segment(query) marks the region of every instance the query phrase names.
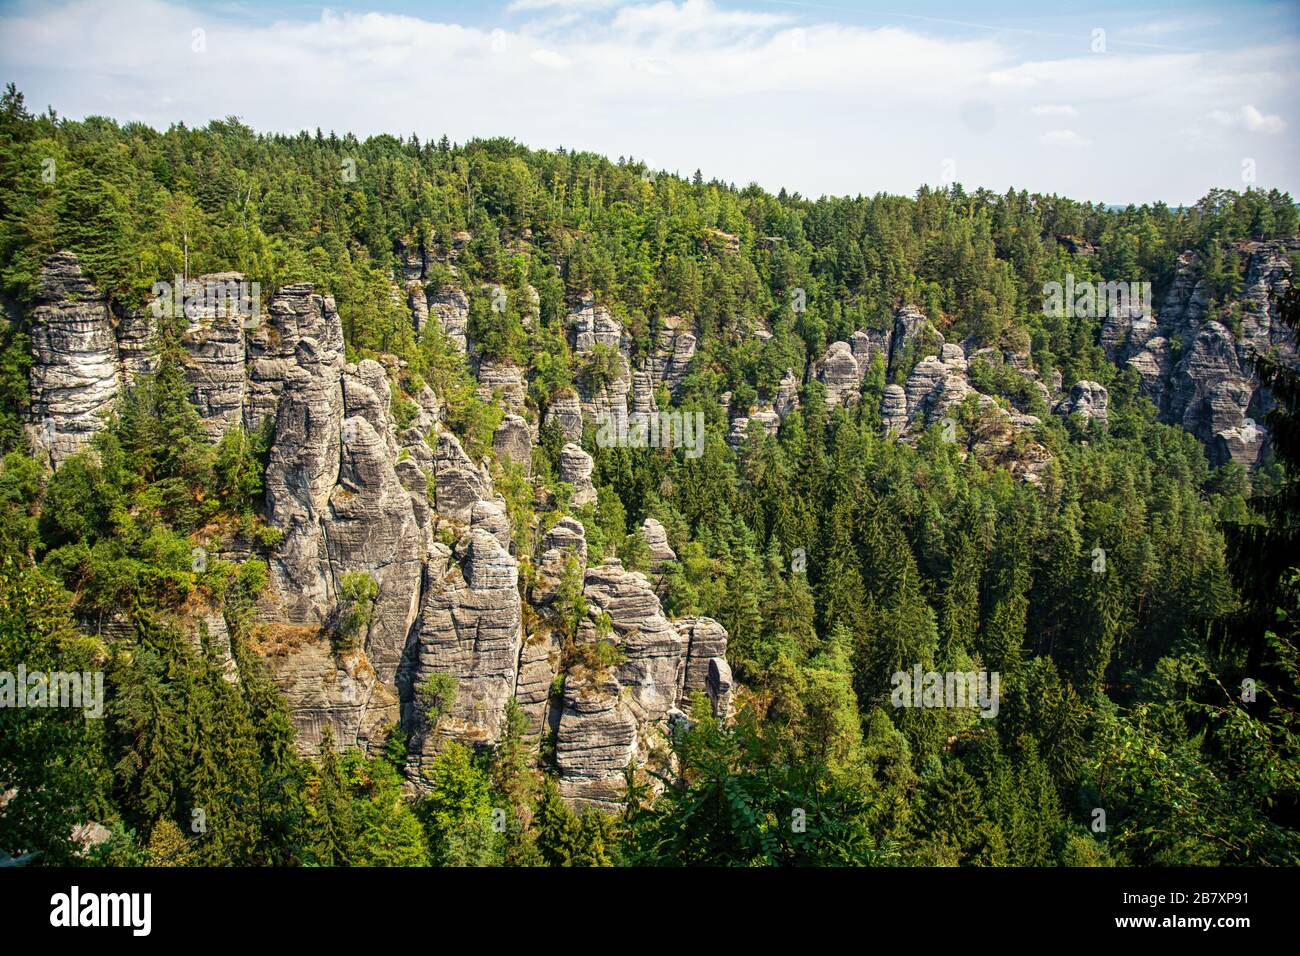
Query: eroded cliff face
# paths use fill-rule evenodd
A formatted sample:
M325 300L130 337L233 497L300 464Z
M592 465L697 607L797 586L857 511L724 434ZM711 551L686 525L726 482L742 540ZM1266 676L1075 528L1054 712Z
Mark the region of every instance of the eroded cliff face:
M730 714L732 689L724 629L705 618L669 621L649 580L613 559L589 568L584 526L573 516L549 514L533 548L521 554L494 478L506 464L528 470L537 436L537 411L527 403L524 369L471 358L483 400L500 402L506 415L494 436L492 458L477 461L440 421L440 400L427 388L405 398L416 410L399 432L393 411L398 362L346 361L342 324L334 301L303 284L281 287L255 319L206 307L192 310L182 336L187 380L205 432L214 443L232 428L271 429L272 442L265 474L264 517L281 538L264 550L227 537L201 543L227 560L266 559L270 585L258 601L259 633L255 643L288 701L301 752L314 755L328 734L336 749L381 747L393 726L407 730L411 784L422 786L421 771L449 740L482 747L499 741L508 701L518 701L539 758L546 745L563 793L576 804L611 809L621 800L626 771L663 758L669 726L700 693L720 716ZM153 324L141 315L117 320L69 254L48 261L34 319L32 387L38 452L56 466L103 428L126 387L154 367ZM455 340L459 295L446 290L421 295L425 261L411 256L405 277L413 324L440 320ZM551 411L566 435L580 441L584 414L627 412L630 394L615 387L599 396L563 395ZM689 332L681 331L658 366L638 368L640 402L654 403L649 391L681 374L693 348ZM574 486L573 506L596 501L591 457L572 441L561 454L560 477ZM193 624L194 641L223 660L228 679L238 680L225 621L214 608ZM627 347L620 325L588 303L583 341ZM354 599L347 585L361 575L375 584L357 634L342 627ZM437 674L454 680L454 694L442 709L421 692ZM673 555L662 526L646 523L656 563ZM223 274L199 280L238 281L243 277Z
M591 564L583 525L575 516L542 511L531 528L515 528L497 487L506 466L528 474L542 421L563 435L557 477L572 486L571 507L597 502L592 457L580 446L584 424L654 412L677 392L697 350L695 332L686 318L663 318L646 353L634 358L628 333L611 313L589 298L575 303L565 323L575 355L609 349L613 373L597 384L559 392L544 411L529 396L526 369L482 359L464 336L469 298L455 286L428 287L429 252L407 254L395 293L408 303L414 328L436 321L466 352L483 400L498 403L504 413L487 458L479 459L443 424L439 398L427 386L403 396L402 428L394 414L401 372L398 359L348 361L336 303L304 284L280 288L256 322L202 310L190 316L182 341L192 396L211 441L235 427L272 430L263 515L281 540L263 549L224 539L203 543L223 556L265 558L271 584L258 605L263 633L257 644L287 697L303 753L316 753L328 730L336 748L380 746L394 725L407 731L411 784L448 740L484 747L500 740L507 703L517 701L539 758L547 753L565 797L578 805L612 809L621 798L627 769L652 770L668 758L667 734L700 697L719 717L730 717L736 690L726 656L727 633L711 618L670 619L652 579L612 558ZM792 368L750 408L729 407L728 442L738 448L756 433L774 434L799 403L801 383L816 378L832 405L859 403L873 368L887 376L879 411L882 431L904 442L973 409L962 449L1035 482L1050 468L1050 455L1034 439L1037 415L980 393L975 384L986 371L1019 378L1036 412L1075 417L1105 428L1110 398L1100 383L1039 376L1028 353L950 342L917 307L905 307L885 329L861 329L804 368ZM1132 366L1162 415L1200 436L1217 459L1257 463L1267 437L1256 421L1269 402L1248 369L1249 350L1270 347L1295 360L1295 345L1276 321L1270 298L1288 286L1295 242L1250 243L1239 309L1212 317L1196 257L1186 255L1160 313L1113 316L1103 327L1102 343L1115 362ZM150 316L117 314L85 278L74 256L62 252L46 262L33 319L32 436L37 453L56 467L102 429L127 387L154 366ZM374 581L373 600L358 633L343 633L351 580ZM642 527L651 572L675 557L665 529L651 518ZM229 650L229 639L210 614L196 634ZM425 691L449 677L456 690L441 707Z
M1262 420L1273 402L1251 369L1250 356L1271 350L1284 362L1296 363L1299 352L1292 334L1278 321L1276 299L1291 287L1292 256L1300 251L1300 239L1236 243L1232 252L1244 261L1240 294L1211 313L1211 295L1199 256L1191 251L1180 256L1175 277L1158 310L1123 305L1102 320L1100 342L1109 359L1138 373L1140 393L1155 404L1162 420L1185 428L1203 442L1213 465L1234 461L1250 469L1260 464L1269 439ZM889 380L879 405L882 431L904 440L949 415L971 395L976 395L981 419L968 449L991 452L1027 480L1038 480L1050 457L1030 437L1039 420L1025 404L1009 407L978 391L973 382L973 366L981 362L1020 377L1053 413L1066 417L1077 415L1103 425L1109 420L1109 393L1101 383L1083 380L1063 385L1058 373L1044 380L1034 368L1029 353L974 347L970 342L949 343L917 307L900 308L888 330L858 330L846 341L833 342L810 366L809 375L823 384L829 406L857 404L871 363L882 360ZM733 409L732 445L738 445L756 412ZM789 413L780 399L773 404L780 418ZM1018 450L1009 457L1008 447L1014 442Z
M41 268L37 304L32 313L31 346L34 360L30 370L31 420L27 432L36 453L54 467L87 446L95 434L104 428L116 405L123 383L124 372L108 302L85 276L75 255L64 252L50 257Z
M868 375L875 367L887 376L878 407L881 434L913 444L925 429L937 423L944 425L944 439L962 442L962 454L975 454L982 460L1008 468L1016 476L1031 483L1040 481L1051 462L1050 453L1033 438L1033 429L1041 420L1029 412L1029 403L1008 405L978 391L973 381L974 366L978 363L1016 375L1048 407L1063 400L1059 380L1042 382L1027 352L974 347L973 343L951 343L918 307L908 305L897 310L888 328L857 330L845 341L833 342L809 367L809 376L823 385L828 406L859 404ZM766 430L774 431L797 402L796 379L791 370L778 388L774 402L742 417L733 417L733 445L739 445L739 436L734 434L736 422L758 421ZM974 418L958 433L959 408L974 397ZM1088 414L1090 407L1057 406L1063 416L1078 410ZM1098 385L1100 408L1105 408L1105 389ZM775 412L776 422L766 416Z
M1211 315L1211 293L1199 255L1189 251L1179 257L1174 281L1153 316L1127 312L1106 320L1101 341L1111 361L1131 367L1140 375L1142 393L1156 404L1164 421L1182 426L1202 440L1214 464L1234 461L1250 469L1259 464L1269 437L1262 420L1273 402L1252 371L1250 355L1273 350L1284 363L1297 361L1296 341L1278 318L1275 298L1289 289L1292 281L1292 256L1300 251L1300 239L1237 243L1233 251L1246 262L1239 295Z

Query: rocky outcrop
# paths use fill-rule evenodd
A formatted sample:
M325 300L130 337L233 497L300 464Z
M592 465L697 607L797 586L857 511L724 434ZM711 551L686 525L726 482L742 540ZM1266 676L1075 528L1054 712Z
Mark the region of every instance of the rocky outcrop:
M342 327L332 298L317 296L309 285L286 287L270 306L270 329L258 330L274 341L274 358L264 357L258 360L273 368L279 393L275 415L275 432L265 476L268 523L283 532L282 544L270 565L272 582L285 603L289 620L296 622L321 622L335 598L334 584L328 572L322 523L339 474L344 404L341 384L344 360Z
M1057 409L1058 413L1065 415L1080 414L1090 419L1105 423L1108 418L1109 395L1107 389L1099 383L1080 379L1072 388L1070 394Z
M579 810L591 808L612 811L620 806L625 788L624 772L629 765L635 765L638 754L639 725L623 695L621 683L608 670L594 671L579 667L571 669L565 677L563 707L556 732L556 764L559 776L558 788L562 796Z
M725 719L730 716L732 684L731 671L726 659L728 635L724 627L712 618L700 616L683 618L675 622L678 630L686 639L688 645L686 662L678 703L681 710L688 711L693 697L702 693L709 701L715 716Z
M581 447L569 442L561 450L558 466L559 480L573 486L573 493L570 500L573 507L578 507L595 501L597 493L591 480L594 463L591 457Z
M31 343L33 362L29 373L31 405L28 434L36 454L54 467L89 444L94 435L103 429L118 400L122 384L117 340L106 299L83 273L76 255L65 251L49 257L41 267L36 305L31 315Z
M521 467L525 476L531 475L532 445L531 429L528 422L520 416L511 414L506 416L498 427L493 438L494 452L501 463L511 462Z
M564 389L556 393L547 409L545 420L546 424L554 424L567 442L581 442L583 427L582 411L577 394L570 389Z
M440 515L462 523L468 523L473 506L477 501L492 498L490 477L485 466L475 464L464 451L458 439L450 432L443 432L437 437L434 462L435 469L436 511Z
M593 297L587 296L579 304L578 308L568 316L567 323L571 346L576 353L581 354L592 351L597 344L618 351L626 349L623 325L612 316L608 308L602 305L596 305Z
M119 356L125 384L131 387L140 377L154 373L157 367L157 353L155 337L157 330L157 324L151 308L120 313L116 334Z
M663 318L656 336L655 347L651 355L647 358L646 367L655 385L665 385L671 395L676 395L681 382L686 374L697 349L697 338L688 321L680 316L668 316Z
M886 434L898 434L907 428L908 420L908 406L905 387L895 384L885 386L882 396L880 412L882 428Z
M658 412L658 404L655 396L652 378L649 372L644 370L633 371L631 409L635 420L646 420L646 416L651 416Z
M1216 460L1223 461L1233 458L1248 466L1255 465L1266 436L1262 428L1247 424L1247 411L1258 386L1251 373L1241 367L1235 338L1227 328L1218 322L1210 320L1202 327L1188 352L1176 368L1169 398L1171 411L1181 412L1181 425L1206 443Z
M318 633L310 634L288 654L269 656L268 663L271 675L283 693L294 724L297 750L303 754L314 755L320 752L324 732L328 727L336 749L382 744L384 727L398 719L398 699L396 693L380 684L364 653L358 651L336 654L327 638Z
M395 472L394 455L380 429L349 407L343 430L344 437L338 480L328 498L328 512L323 525L328 566L338 588L347 573L367 573L379 586L368 629L361 639L370 664L382 682L392 686L405 648L408 633L416 617L427 540L417 520L410 494Z
M435 318L443 331L456 347L464 354L468 350L468 329L469 301L463 290L453 287L448 287L427 293L426 308L427 314Z
M902 371L907 371L910 364L918 357L932 352L937 354L944 343L944 338L922 312L917 307L908 305L899 309L895 314L889 345L888 375L892 378Z
M642 574L625 570L618 559L608 559L605 563L586 571L585 594L591 610L579 633L578 643L588 643L601 639L598 622L604 614L612 628L610 637L626 657L614 670L622 686L630 690L629 700L639 721L654 721L664 717L677 700L682 668L685 660L686 642L666 618L650 581Z
M488 528L473 526L456 545L453 562L449 552L430 562L430 578L421 611L417 642L418 662L412 679L415 690L433 672L449 674L457 681L454 704L434 722L419 714L411 749L424 760L435 753L439 736L477 744L490 744L498 741L505 705L515 692L522 643L521 616L517 561Z
M186 352L185 371L192 398L209 439L216 441L232 428L242 425L245 400L246 371L245 318L223 293L228 285L243 283L244 275L237 273L222 273L202 276L196 280L198 287L218 294L204 294L201 301L186 307L187 328L181 339Z
M1212 464L1234 461L1251 468L1260 463L1269 435L1259 420L1273 402L1251 369L1251 355L1270 350L1283 362L1297 362L1295 338L1277 317L1276 298L1291 286L1292 256L1300 250L1300 239L1238 242L1221 246L1222 255L1245 261L1241 289L1237 297L1218 303L1204 277L1204 263L1198 253L1189 250L1178 257L1173 281L1155 313L1130 307L1103 318L1101 343L1112 361L1132 367L1141 378L1140 393L1154 403L1163 421L1182 425L1204 442Z
M849 337L848 344L858 366L859 371L864 378L878 356L886 366L888 362L890 344L892 336L887 331L873 330L857 330Z
M479 384L476 393L480 400L491 403L498 397L503 408L512 413L517 413L523 410L527 395L527 384L523 369L509 362L484 359L480 362L477 375Z
M727 438L728 444L734 449L740 449L745 443L751 432L751 425L757 425L758 433L767 436L774 436L778 433L781 420L775 411L770 408L765 407L754 410L750 415L738 417L732 420Z
M787 369L779 384L773 400L773 409L782 421L798 407L800 382L793 370Z
M628 420L628 398L631 387L632 375L626 357L621 353L615 353L613 360L615 368L611 377L594 387L582 385L581 406L584 418L599 425L607 423L622 430L626 428Z
M666 530L660 522L653 518L648 517L642 522L641 535L649 551L651 570L657 570L667 562L676 561L677 557L668 542Z
M1127 360L1127 365L1134 369L1140 377L1139 391L1142 396L1152 401L1163 417L1168 412L1168 386L1172 365L1169 341L1163 336L1153 336L1145 341L1141 349Z
M670 623L645 576L625 570L617 559L587 570L585 593L590 608L576 639L579 647L601 642L612 644L617 654L604 666L586 660L574 664L565 674L562 711L557 724L556 750L560 792L578 807L616 808L622 799L626 768L644 769L663 759L670 721L702 693L718 717L729 718L732 710L733 679L725 657L727 634L720 624L707 617L693 617Z
M587 561L587 549L584 526L575 518L563 517L543 537L533 583L528 598L540 621L525 638L521 654L515 696L526 718L528 733L534 737L539 736L545 727L555 731L561 707L552 694L556 679L561 671L564 648L564 634L555 616L568 609L555 610L552 606L567 575L576 575L579 583L583 580Z
M813 370L814 377L825 386L825 401L830 408L842 404L855 404L858 399L863 374L848 342L838 341L831 344L823 355L814 363Z

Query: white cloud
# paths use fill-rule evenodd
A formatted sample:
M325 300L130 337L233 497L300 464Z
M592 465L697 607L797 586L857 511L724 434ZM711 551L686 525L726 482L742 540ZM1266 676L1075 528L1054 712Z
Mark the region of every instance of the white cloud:
M1159 37L1174 33L1179 33L1212 28L1221 24L1223 19L1215 15L1203 14L1154 21L1121 30L1121 34L1136 36Z
M793 19L789 15L765 13L742 10L722 10L710 0L684 0L680 3L663 0L661 2L620 7L613 24L616 30L632 34L646 33L663 35L716 33L727 31L748 31L769 29L789 23Z
M1043 133L1039 138L1039 143L1050 146L1073 147L1083 147L1090 146L1092 141L1082 136L1072 129L1056 129Z
M529 55L532 60L544 66L554 69L566 69L571 66L572 61L563 55L551 50L538 48Z
M1247 104L1234 111L1215 110L1208 114L1210 119L1226 129L1262 133L1268 135L1275 135L1284 131L1287 127L1286 122L1279 115L1265 115L1253 105Z
M1079 113L1075 107L1067 104L1039 104L1029 108L1029 114L1036 116L1075 116Z
M623 0L514 0L506 8L508 12L518 12L557 9L575 11L586 11L610 8L619 4Z
M1274 112L1300 82L1300 45L1285 35L1269 45L1218 51L1052 56L1048 47L1010 33L839 23L832 8L657 0L515 0L510 9L557 13L500 30L388 13L329 13L270 22L158 0L55 0L54 4L0 7L0 74L17 82L34 110L50 105L68 117L104 114L165 127L174 121L195 125L232 114L265 131L329 130L465 138L503 134L542 149L563 145L618 156L654 155L664 167L805 193L911 192L923 181L938 182L943 158L954 158L965 184L1037 189L1108 201L1195 200L1210 187L1237 182L1235 135L1271 133L1250 150L1282 189L1300 186L1300 150L1295 132ZM191 29L207 30L207 53L191 51ZM1051 163L1043 163L1043 147L1056 148Z

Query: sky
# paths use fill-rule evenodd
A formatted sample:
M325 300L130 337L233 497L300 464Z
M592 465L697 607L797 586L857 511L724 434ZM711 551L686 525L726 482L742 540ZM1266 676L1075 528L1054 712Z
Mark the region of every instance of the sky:
M1160 0L1058 4L1004 0L829 0L469 0L438 2L352 0L330 7L288 2L173 2L169 0L0 0L0 82L15 82L31 108L77 119L96 114L159 127L236 116L258 131L291 133L303 129L452 139L505 135L534 148L572 148L646 161L653 169L816 195L911 194L922 184L1025 189L1111 204L1195 201L1212 188L1276 187L1300 196L1300 2L1177 3Z

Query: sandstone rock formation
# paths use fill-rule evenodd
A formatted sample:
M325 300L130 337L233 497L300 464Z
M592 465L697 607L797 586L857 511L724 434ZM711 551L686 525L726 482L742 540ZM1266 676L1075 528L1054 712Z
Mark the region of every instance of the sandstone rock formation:
M458 439L450 432L443 432L437 438L435 455L436 510L438 514L462 523L468 523L473 506L477 501L492 498L490 478L485 467L474 463L464 451Z
M1298 354L1295 339L1277 317L1275 298L1291 287L1291 256L1300 250L1300 239L1240 242L1225 248L1224 254L1244 258L1245 268L1240 293L1232 300L1216 303L1204 277L1204 263L1196 252L1188 251L1179 256L1173 281L1154 315L1130 309L1105 317L1101 340L1109 358L1137 370L1141 380L1140 392L1155 404L1163 420L1183 426L1203 441L1213 464L1235 461L1249 468L1260 463L1269 436L1261 421L1272 400L1253 373L1250 356L1271 349L1281 361L1295 363Z
M862 377L862 372L848 342L838 341L831 344L823 355L814 363L813 374L825 387L825 401L830 408L842 404L855 404L858 400Z
M654 383L666 385L671 395L675 395L682 380L686 374L697 349L697 338L686 319L678 316L663 317L657 336L653 353L648 357L646 366Z
M532 437L530 425L523 417L513 414L505 416L493 437L493 445L496 456L502 463L511 462L520 466L527 477L531 472L532 448Z
M186 351L185 371L194 403L210 439L218 441L230 428L242 425L246 379L245 318L223 294L227 284L243 283L244 275L237 273L222 273L202 276L195 281L205 292L202 302L196 302L186 308L187 328L181 339ZM218 294L207 294L208 289Z
M426 758L434 754L438 735L474 743L494 743L498 738L506 701L514 695L523 638L517 562L487 528L473 526L456 545L454 562L445 554L442 560L431 561L429 586L422 604L418 635L418 662L412 679L416 689L431 672L451 674L457 681L454 706L431 725L425 714L416 724L419 732L413 742L413 751Z
M1097 382L1080 379L1072 388L1069 396L1061 404L1057 410L1062 414L1069 415L1077 413L1104 423L1108 417L1109 394L1106 388Z
M654 518L647 517L643 522L641 528L641 535L650 552L651 568L656 570L666 562L676 561L677 556L669 544L664 526Z
M592 458L581 447L569 442L561 450L559 461L559 480L573 486L571 504L576 508L596 500L596 491L591 481L591 476L594 466Z
M52 255L41 267L36 305L31 315L31 343L33 362L30 370L31 422L27 430L35 452L54 467L88 445L96 433L104 428L121 392L121 370L117 343L107 301L83 273L76 255L65 252Z
M545 420L548 424L553 423L567 442L579 442L582 437L583 428L582 409L576 392L568 388L556 393L547 410Z
M462 353L468 351L468 327L469 301L464 291L454 287L450 287L428 293L426 305L426 312L437 320L447 336Z

